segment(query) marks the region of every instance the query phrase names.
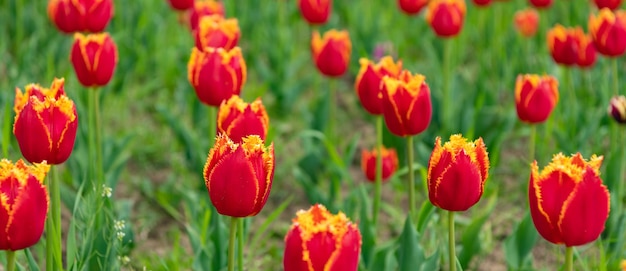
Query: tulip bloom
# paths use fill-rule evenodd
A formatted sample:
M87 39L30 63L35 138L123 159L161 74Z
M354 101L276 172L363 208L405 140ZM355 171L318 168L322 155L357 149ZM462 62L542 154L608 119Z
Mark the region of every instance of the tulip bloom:
M462 28L466 11L466 6L464 0L431 0L428 5L428 11L426 19L436 34L440 37L444 37L444 38L456 36Z
M383 77L383 87L382 91L383 97L383 115L388 129L394 134L400 136L410 136L418 134L424 131L430 123L432 115L432 107L431 103L430 90L423 75L419 74L412 75L409 71L404 70L400 74L397 79L387 76Z
M599 9L607 8L613 10L617 9L621 4L622 0L593 0L594 3L597 7Z
M465 211L471 207L479 201L483 193L486 180L488 176L489 164L488 154L482 137L472 142L457 134L451 136L449 141L442 146L440 137L436 137L436 142L429 161L427 178L429 199L432 204L442 209L450 211Z
M218 1L210 0L198 0L200 1L195 1L194 5L192 9L190 9L190 17L189 15L191 29L194 31L196 30L199 24L200 19L204 16L215 15L225 16L225 11L222 2Z
M557 103L559 98L558 87L558 82L553 76L543 76L528 74L526 75L521 75L517 77L515 90L516 108L518 116L522 121L530 123L542 123L547 119L553 110Z
M0 162L0 227L3 231L0 235L0 250L7 250L14 251L24 249L34 245L38 242L43 233L44 225L49 206L49 197L43 181L48 171L50 166L44 163L31 166L26 165L21 159L14 164L4 158Z
M578 56L577 65L582 68L587 68L591 67L595 64L596 60L596 49L591 36L584 34L581 30L577 40L578 44Z
M78 121L75 104L64 93L64 79L54 79L50 90L34 84L28 85L23 93L17 88L14 108L16 115L13 130L24 158L32 163L40 163L45 161L49 164L61 164L69 158L73 148L77 131Z
M393 58L389 56L385 56L376 64L369 60L364 58L360 58L361 67L357 76L355 84L355 88L360 101L363 106L370 114L379 115L383 113L382 102L382 78L385 76L389 76L396 79L402 69L402 63L399 59L398 63L394 63Z
M537 230L544 239L555 244L564 244L568 247L583 245L596 240L604 229L605 222L609 215L610 203L610 195L600 176L600 168L603 158L594 155L588 162L584 160L580 153L567 157L559 153L553 157L552 161L540 173L536 161L531 165L531 174L529 186L529 201L531 216Z
M374 148L373 150L363 150L361 157L361 168L364 173L366 177L370 182L374 182L376 177L376 160L378 156L378 148ZM388 149L382 146L382 180L384 181L388 179L398 168L399 163L396 151L393 149Z
M322 204L316 204L306 211L302 210L298 211L292 225L285 238L285 247L283 261L284 271L299 271L303 270L316 271L332 270L337 271L356 271L358 267L361 244L361 235L357 225L352 223L342 212L334 216Z
M617 57L623 54L626 50L626 11L619 11L613 12L607 8L603 8L600 12L597 17L593 14L590 15L589 22L589 30L593 39L594 44L596 47L597 51L606 56L611 57Z
M195 0L168 0L171 7L176 10L180 11L184 11L194 7L194 4Z
M211 15L209 16L203 16L200 20L198 27L194 34L196 47L201 50L205 47L211 47L222 48L229 50L236 46L240 37L240 31L237 19L225 19L219 15Z
M348 31L338 31L333 29L323 34L323 39L317 31L313 33L311 46L313 57L317 67L321 73L327 76L335 77L343 75L346 71L349 64L352 46L349 36Z
M618 96L615 96L611 98L609 107L608 108L608 114L616 121L621 124L622 124L626 123L626 97L622 95Z
M220 107L217 118L217 132L225 134L236 143L240 143L242 139L249 135L257 135L263 140L265 140L267 135L269 124L269 118L260 98L249 104L244 102L239 96L233 95L230 99L223 101Z
M330 16L332 9L332 0L299 0L298 3L300 12L302 16L308 23L313 25L320 24L325 24Z
M403 12L409 15L415 15L417 14L428 4L429 0L398 0L398 5Z
M188 78L201 102L210 106L219 106L224 100L228 99L233 95L239 95L243 85L246 80L247 71L245 63L239 47L228 50L221 48L205 47L203 51L193 47L188 66Z
M76 32L93 32L91 33L101 32L106 28L113 14L113 0L49 0L47 9L49 18L60 31L68 34Z
M577 64L579 51L579 40L582 35L584 38L584 33L580 27L574 28L566 28L558 23L557 25L548 31L547 36L548 47L555 62L567 66L571 66Z
M80 83L85 87L100 86L104 86L108 84L112 77L118 61L118 56L117 47L115 43L108 33L90 34L86 36L77 32L75 35L70 57L74 70Z
M541 9L545 8L549 8L552 4L552 0L529 0L530 4L535 7Z
M539 16L538 12L534 9L528 8L528 9L517 11L514 16L514 23L515 27L520 34L526 37L530 37L534 35L537 31L539 22Z
M493 0L472 0L475 5L479 7L485 7L489 5L492 1Z
M234 217L245 217L254 216L260 212L267 200L271 189L275 166L274 147L273 142L269 147L265 147L263 139L256 135L251 135L243 138L241 143L236 143L221 133L209 153L203 172L206 186L211 200L219 214Z

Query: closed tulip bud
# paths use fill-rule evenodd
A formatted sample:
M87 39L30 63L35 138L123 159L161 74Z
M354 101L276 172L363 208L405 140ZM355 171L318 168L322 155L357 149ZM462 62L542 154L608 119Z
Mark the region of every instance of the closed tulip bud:
M319 71L323 74L327 76L335 77L343 75L347 70L349 64L352 46L349 36L348 31L338 31L333 29L325 33L322 38L317 30L313 33L311 46L312 50L313 58Z
M609 214L610 204L610 195L600 176L600 168L603 158L593 155L587 163L579 152L571 157L567 157L562 154L555 155L550 163L540 172L536 161L531 165L531 175L529 185L529 203L531 216L535 226L540 235L549 242L556 244L564 244L568 247L583 245L593 241L598 238L602 231Z
M14 251L24 249L34 245L38 242L43 233L44 225L49 206L49 197L46 188L43 183L50 166L46 164L35 164L31 166L26 165L22 160L18 160L15 164L3 158L0 162L0 229L2 229L2 234L0 234L0 250L7 250Z
M193 7L190 11L189 19L190 21L190 27L194 32L198 27L200 20L203 16L216 15L225 16L225 11L222 2L211 0L200 0L195 2Z
M242 139L242 143L235 143L222 133L217 138L215 143L209 154L203 171L205 182L210 198L218 213L233 217L245 217L254 216L261 211L267 200L271 189L275 167L274 148L273 143L268 147L264 146L264 142L258 135L251 135Z
M195 0L168 0L169 3L172 8L179 11L184 11L189 9L193 7L194 5Z
M578 37L579 46L578 51L578 58L577 65L582 68L588 68L592 67L595 63L597 58L596 55L596 49L592 39L590 36L583 33Z
M188 79L201 102L207 105L217 107L225 100L229 99L232 95L239 95L246 80L247 72L246 65L239 47L228 50L221 48L205 47L203 51L193 47L188 66Z
M241 143L242 139L249 135L257 135L263 140L265 140L267 135L269 124L269 118L260 98L249 104L244 102L239 96L234 95L229 99L224 101L220 106L217 119L217 123L218 133L222 133L227 135L232 140L236 143Z
M16 115L13 130L22 154L26 160L32 163L40 163L45 161L49 164L61 164L68 159L74 146L78 123L78 119L75 104L64 93L64 79L55 79L50 89L44 88L34 84L28 85L23 93L17 87L14 107Z
M415 15L417 14L428 4L429 0L398 0L398 5L403 12L409 15Z
M472 0L475 5L479 7L486 7L490 5L492 1L493 0Z
M596 48L599 53L609 57L617 57L623 54L626 50L626 11L619 11L613 12L607 8L602 8L597 17L593 14L590 15L589 22L589 30Z
M621 95L619 96L615 96L611 98L610 103L608 109L608 114L616 121L621 124L625 124L626 122L626 97Z
M240 37L240 31L237 19L225 19L219 15L211 15L209 16L203 16L200 20L198 28L194 34L196 47L200 50L206 47L211 47L222 48L229 50L236 46Z
M402 69L402 63L399 59L398 63L394 63L393 58L389 56L385 56L376 64L369 60L364 58L360 59L361 67L355 81L355 88L360 101L363 106L370 114L379 115L383 113L382 102L382 78L385 76L389 76L396 79Z
M485 145L481 137L473 142L469 141L460 135L452 135L449 141L442 146L440 137L436 137L436 142L429 161L427 178L429 199L432 204L442 209L450 211L465 211L471 207L479 201L483 193L485 184L488 176L489 164L489 160Z
M382 91L383 101L383 114L386 125L390 132L399 136L409 136L416 135L424 131L430 123L432 115L432 107L431 103L430 90L423 75L419 74L412 75L409 71L404 70L400 74L397 79L387 76L383 77L383 87Z
M365 175L368 181L374 182L376 178L376 160L378 156L378 148L374 148L373 150L363 150L361 157L361 168ZM382 155L382 180L384 181L388 179L398 168L399 163L397 154L394 149L388 149L382 146L382 151L380 152Z
M529 123L542 123L547 119L555 107L559 99L558 86L558 82L553 76L543 76L529 74L525 75L521 75L517 77L515 89L515 100L517 113L520 120Z
M325 24L328 20L330 16L332 9L332 0L299 0L298 3L299 9L302 16L308 23L314 25L321 24Z
M514 16L514 24L516 29L522 36L529 37L533 36L537 32L539 21L539 14L535 9L529 8L528 9L517 11Z
M548 47L555 62L567 66L572 66L577 64L579 51L579 35L585 36L581 28L566 28L558 23L557 25L548 31L547 36Z
M91 33L101 32L106 28L113 14L113 0L49 0L47 9L49 18L60 31L68 34L76 32L93 32Z
M549 8L552 4L552 0L529 0L530 4L536 8L542 9Z
M118 60L118 56L117 47L115 43L108 33L104 33L84 35L76 33L71 51L70 59L79 82L84 86L88 87L97 86L104 86L108 84L114 73Z
M466 5L464 0L431 0L428 5L428 11L426 19L437 36L446 38L456 36L462 28L466 11Z
M597 7L599 9L607 8L613 10L617 9L621 4L622 0L593 0L594 3Z
M331 214L322 204L316 204L306 211L298 211L292 225L285 238L285 247L283 261L284 271L299 271L303 270L314 271L323 271L327 270L340 271L357 271L362 240L357 225L352 223L341 211L336 215Z

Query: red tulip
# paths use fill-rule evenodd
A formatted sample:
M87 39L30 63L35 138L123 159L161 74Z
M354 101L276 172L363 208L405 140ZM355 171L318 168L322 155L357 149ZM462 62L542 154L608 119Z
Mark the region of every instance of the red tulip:
M322 74L333 77L341 76L346 72L349 64L352 46L349 36L348 31L338 31L334 29L324 33L323 39L317 31L313 33L311 46L313 57L317 67Z
M440 137L436 138L435 148L432 153L429 161L427 178L429 199L433 205L445 210L452 211L465 211L471 207L479 201L483 193L486 180L488 176L489 164L488 154L482 138L480 138L474 142L468 141L460 135L452 135L449 141L442 146Z
M552 4L552 0L529 0L530 4L535 7L540 9L549 8Z
M430 90L423 75L419 74L412 75L409 71L404 70L400 74L397 79L387 76L383 77L383 87L382 91L383 97L383 115L387 126L391 133L400 136L410 136L418 134L424 131L430 123L432 115L432 107L431 103Z
M626 122L626 97L622 95L618 96L615 96L611 98L609 107L608 108L608 114L616 121L621 124L625 124Z
M48 15L51 20L59 30L65 33L84 32L93 32L91 33L101 32L106 28L113 14L113 0L49 0L47 9Z
M361 244L361 235L357 226L350 221L342 212L333 216L323 205L317 204L306 211L299 210L290 229L285 238L285 247L283 261L284 271L299 271L303 270L314 271L356 271L358 267Z
M596 5L598 9L609 8L609 9L614 10L618 8L621 4L622 0L593 0L594 4Z
M364 173L368 181L374 182L376 178L376 160L378 156L378 148L374 148L373 150L363 150L361 157L361 168ZM399 163L396 151L393 149L388 149L382 146L382 180L384 181L388 179L398 168Z
M183 11L187 10L193 7L194 5L195 0L168 0L171 7L176 10Z
M236 143L240 143L242 139L249 135L257 135L263 140L265 140L267 135L269 124L269 118L260 98L249 104L244 102L239 96L233 95L230 99L223 101L219 109L217 120L218 133L222 133L225 134Z
M193 31L197 29L201 17L215 14L217 15L224 16L225 14L224 7L222 2L211 0L199 0L195 2L193 7L190 11L189 19L190 21L190 26Z
M617 57L623 54L626 50L626 11L619 11L613 12L607 8L603 8L600 12L597 17L593 14L590 15L589 22L589 30L593 39L594 44L598 52L609 57Z
M72 152L77 131L78 119L74 103L64 93L64 79L55 79L50 89L33 84L27 86L23 94L19 88L16 89L15 108L16 115L13 130L24 158L32 163L40 163L45 161L49 164L60 164L66 161Z
M581 28L566 28L558 23L557 25L548 31L547 36L548 47L555 62L567 66L575 65L578 61L579 47L578 35L584 35Z
M602 231L609 214L610 204L610 196L609 192L599 176L602 157L592 156L589 162L585 161L579 152L571 157L567 157L562 154L558 154L553 157L552 162L540 172L536 161L531 165L531 175L529 185L529 201L531 216L538 233L548 241L555 244L564 244L568 247L583 245L593 241L598 238Z
M398 0L398 5L403 12L409 15L413 15L417 14L428 4L429 0Z
M204 16L201 18L197 29L194 33L196 47L200 50L205 47L211 47L222 48L229 50L236 46L240 37L240 31L237 19L225 19L219 15L211 15L209 16Z
M522 35L526 37L530 37L534 35L537 31L539 22L539 14L535 9L529 8L528 9L517 11L514 16L514 24L518 32Z
M558 82L553 76L543 76L529 74L517 76L515 91L516 108L518 116L522 121L530 123L542 123L547 119L553 110L557 103L559 98L558 87Z
M479 7L486 7L490 5L492 1L493 0L472 0L475 5Z
M7 250L14 251L24 249L34 245L38 242L43 233L44 225L49 206L49 198L46 188L43 183L45 176L48 171L50 166L44 163L31 166L26 165L22 160L18 160L15 164L3 158L0 162L0 229L2 229L2 234L0 234L0 250Z
M582 68L590 68L595 64L596 60L596 49L592 39L590 35L582 33L578 37L579 47L578 54L578 58L577 65Z
M379 115L383 113L382 102L382 78L385 76L389 76L396 79L402 69L402 63L399 59L397 63L394 63L393 58L389 56L384 56L379 62L375 64L370 60L363 58L360 59L361 68L360 69L355 82L355 88L360 101L363 106L370 114Z
M188 65L188 78L201 102L210 106L219 106L223 101L228 99L233 95L239 95L246 80L247 72L246 65L239 47L228 50L221 48L205 47L204 50L199 50L194 46Z
M426 19L436 34L440 37L446 38L456 36L462 28L466 10L466 6L464 0L430 0L428 7L428 11Z
M108 33L90 34L86 36L77 32L74 38L74 43L71 50L70 59L79 82L84 86L88 87L97 86L104 86L108 84L112 77L118 61L118 56L117 47L115 43Z
M298 3L300 12L302 16L308 23L313 25L320 24L325 24L330 16L332 9L332 0L299 0Z
M215 143L209 154L204 169L204 179L211 200L219 214L234 217L243 217L254 216L260 212L267 200L271 189L275 167L274 148L273 143L266 148L262 139L256 135L251 135L242 139L242 143L235 143L222 133L217 138Z

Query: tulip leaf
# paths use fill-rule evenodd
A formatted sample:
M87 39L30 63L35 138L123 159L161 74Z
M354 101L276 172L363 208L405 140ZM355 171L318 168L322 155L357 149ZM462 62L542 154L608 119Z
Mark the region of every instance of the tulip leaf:
M373 258L369 267L368 270L373 271L390 271L397 270L397 266L398 264L394 256L394 252L397 246L395 242L390 242L386 244L376 248L373 253Z
M412 271L416 270L416 266L420 266L425 260L424 253L422 249L419 244L419 235L409 215L407 215L402 232L397 240L399 244L399 248L397 252L397 258L399 265L399 271Z
M35 271L39 271L40 269L35 259L30 251L30 248L26 248L28 249L24 249L24 251L28 261L28 269L26 270Z
M430 203L430 201L424 201L420 209L418 216L417 227L417 231L422 233L435 212L436 209L435 206Z
M520 269L530 265L531 255L530 254L538 239L538 233L535 228L529 211L526 211L523 219L514 227L512 234L507 237L504 242L504 249L506 262L508 267L514 269Z
M362 237L362 244L361 255L366 267L370 267L374 252L376 244L376 227L372 222L369 217L370 204L369 199L366 193L363 185L362 184L358 186L359 195L359 199L361 203L359 216L360 220L358 224Z
M473 257L480 253L484 249L481 245L480 234L485 223L494 209L497 198L497 194L493 193L489 198L487 205L482 213L474 218L467 228L464 229L461 242L462 244L462 249L458 255L457 259L462 267L467 268Z
M261 226L255 229L255 233L251 240L249 247L250 251L256 251L257 247L259 243L265 235L265 231L266 232L270 224L276 220L284 211L289 205L293 199L293 196L290 196L286 199L277 207L270 213Z
M171 111L162 105L158 105L155 110L163 120L164 124L169 126L179 142L185 147L185 156L190 170L201 173L204 165L203 152L204 152L200 146L195 131L184 126L179 117L175 116Z

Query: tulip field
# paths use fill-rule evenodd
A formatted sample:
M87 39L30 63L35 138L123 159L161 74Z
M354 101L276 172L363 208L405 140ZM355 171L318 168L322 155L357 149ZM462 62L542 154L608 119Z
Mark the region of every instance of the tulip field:
M393 1L319 0L236 1L232 0L50 0L46 1L0 0L0 195L0 270L199 270L372 271L501 270L626 271L626 96L626 10L622 0L397 0Z

